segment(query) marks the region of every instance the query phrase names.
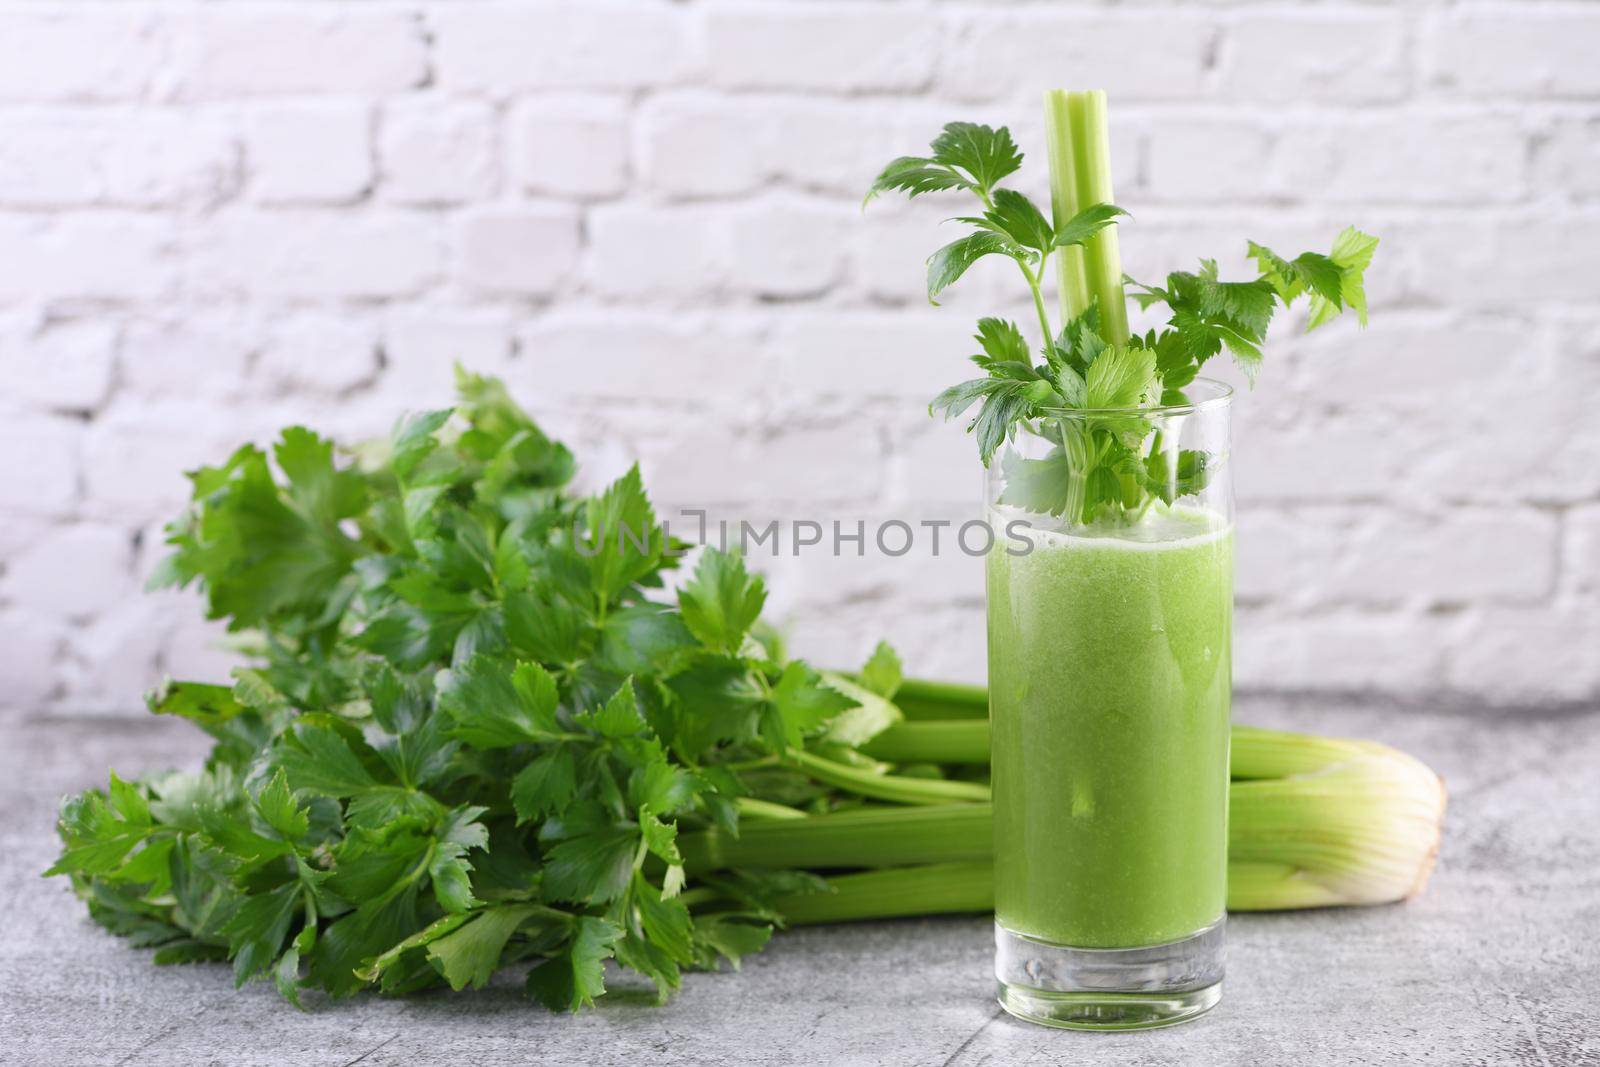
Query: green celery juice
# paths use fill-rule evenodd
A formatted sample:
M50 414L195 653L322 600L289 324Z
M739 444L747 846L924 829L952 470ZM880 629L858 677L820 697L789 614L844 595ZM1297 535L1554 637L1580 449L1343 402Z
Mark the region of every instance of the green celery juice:
M1136 526L1060 533L1034 530L1030 554L1010 556L1002 543L988 556L987 577L997 922L1014 933L1074 948L1120 948L1162 944L1190 936L1222 918L1225 907L1233 540L1231 526L1207 511L1158 507Z

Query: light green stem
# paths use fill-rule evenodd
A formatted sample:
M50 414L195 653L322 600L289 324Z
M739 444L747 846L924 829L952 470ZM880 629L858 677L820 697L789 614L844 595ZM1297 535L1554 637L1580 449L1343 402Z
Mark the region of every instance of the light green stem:
M987 912L993 909L992 864L986 861L962 862L875 871L838 876L828 879L832 892L787 895L776 901L776 909L791 925L801 925L934 914Z
M1045 130L1049 166L1053 226L1059 229L1085 206L1080 203L1074 177L1072 129L1068 108L1069 92L1058 89L1045 92L1044 99L1046 115ZM1092 297L1086 279L1083 247L1067 246L1057 249L1057 282L1061 318L1064 324L1088 307Z
M906 679L894 693L893 700L909 720L936 719L988 719L988 692L983 686L921 679Z
M882 774L849 766L796 749L786 757L792 766L820 782L868 798L910 805L948 804L954 802L986 802L990 796L988 786L974 783Z
M861 746L861 751L872 758L894 763L987 764L990 759L990 740L988 722L981 719L959 719L950 721L917 721L900 723L889 727Z
M941 861L987 859L991 854L991 806L987 804L948 804L868 808L792 821L742 823L737 837L715 828L682 835L677 841L687 869L693 873L733 867L754 868L791 867L815 868L874 867Z
M1052 211L1058 227L1075 214L1095 204L1114 204L1105 92L1099 90L1070 93L1055 89L1046 95L1046 125L1052 188ZM1113 345L1125 345L1129 338L1125 296L1116 225L1101 229L1080 247L1059 249L1060 290L1064 315L1076 315L1093 303L1098 307L1100 335Z

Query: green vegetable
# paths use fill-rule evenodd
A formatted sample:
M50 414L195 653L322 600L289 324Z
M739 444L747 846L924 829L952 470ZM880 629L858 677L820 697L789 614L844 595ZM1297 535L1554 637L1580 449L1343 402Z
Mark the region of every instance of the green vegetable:
M683 971L760 947L776 918L769 901L806 880L751 877L738 882L744 904L696 918L684 902L679 830L737 826L741 803L775 807L794 796L828 807L832 791L793 768L833 763L804 749L857 700L750 635L764 601L763 584L735 557L709 550L675 599L652 595L674 563L635 469L592 498L568 493L572 455L543 434L494 381L461 375L461 406L402 419L388 442L357 448L355 463L338 463L333 443L303 428L289 428L270 454L249 446L192 476L194 502L168 530L172 552L156 582L200 585L209 615L250 634L263 659L229 686L176 682L151 695L152 711L186 717L217 740L203 773L165 775L69 799L60 820L64 851L50 873L69 875L99 922L160 949L166 959L232 959L238 981L269 973L291 998L307 985L343 995L370 983L388 991L481 985L496 968L523 962L530 993L553 1008L579 1008L603 992L602 963L611 958L651 978L665 997ZM891 783L892 777L841 765L841 773ZM908 788L936 791L938 782L915 778Z
M1209 360L1225 349L1253 383L1269 324L1276 310L1308 297L1310 329L1321 326L1350 307L1366 325L1363 277L1378 240L1350 227L1338 236L1329 254L1306 252L1288 260L1251 241L1247 247L1259 275L1243 281L1223 281L1215 260L1203 259L1197 272L1173 271L1161 285L1144 285L1122 275L1115 221L1128 213L1112 202L1106 99L1102 92L1056 92L1046 94L1046 133L1051 176L1051 213L1049 219L1023 193L997 184L1020 169L1023 157L1006 128L951 122L932 143L928 157L899 157L882 170L868 191L868 200L887 190L919 195L953 190L974 196L982 213L955 218L973 231L938 250L927 261L930 302L981 258L998 254L1013 259L1031 295L1039 334L1031 346L1019 324L993 317L979 320L973 361L985 375L953 385L934 398L929 409L953 419L978 406L968 425L986 466L1016 433L1038 434L1054 444L1044 460L1004 455L1007 505L1060 518L1068 524L1135 522L1156 498L1168 502L1200 492L1220 457L1178 449L1171 470L1155 424L1137 412L1154 406L1187 404L1186 390ZM1141 309L1165 308L1165 325L1141 334L1129 332L1125 283ZM1054 330L1042 293L1050 256L1056 258L1061 329Z
M1412 897L1425 886L1437 854L1446 795L1440 778L1416 759L1381 744L1235 726L1232 736L1232 782L1229 801L1229 910L1242 911L1385 903ZM834 896L821 900L781 900L778 906L791 922L828 921L956 911L987 911L992 907L990 805L971 804L871 809L747 827L737 839L715 829L686 836L681 845L690 872L736 867L892 868L831 878ZM934 744L953 762L982 763L988 759L987 723L974 720L910 722L889 730L871 749L885 758L915 758Z
M186 718L216 742L202 771L123 781L67 799L58 819L63 851L49 873L67 875L94 919L168 963L231 959L237 982L268 976L285 996L479 987L501 968L521 968L529 995L556 1010L579 1009L603 994L607 959L648 977L665 998L688 968L713 967L759 949L780 923L965 909L987 891L986 697L981 689L903 679L899 659L883 644L856 676L827 674L786 656L759 618L766 589L738 558L707 549L674 597L661 592L678 555L659 530L636 469L590 498L568 491L574 459L515 406L498 382L461 374L459 407L403 418L388 441L358 446L347 463L329 440L290 428L270 455L247 445L220 466L194 471L192 504L167 530L172 552L156 581L200 586L209 615L246 634L259 659L229 684L171 681L149 696L151 711ZM1265 882L1300 855L1264 807L1251 868ZM820 877L815 871L937 862L948 866ZM1307 796L1315 817L1337 826L1342 800ZM1389 788L1371 778L1350 780L1355 790Z

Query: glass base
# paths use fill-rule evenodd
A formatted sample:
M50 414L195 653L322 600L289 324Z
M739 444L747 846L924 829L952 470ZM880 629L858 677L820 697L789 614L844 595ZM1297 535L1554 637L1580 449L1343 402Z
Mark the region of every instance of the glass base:
M1123 949L1092 949L1058 945L995 926L997 995L1001 1008L1017 1018L1042 1025L1085 1030L1129 1030L1174 1025L1197 1017L1216 1005L1221 998L1225 918L1187 938L1165 944Z

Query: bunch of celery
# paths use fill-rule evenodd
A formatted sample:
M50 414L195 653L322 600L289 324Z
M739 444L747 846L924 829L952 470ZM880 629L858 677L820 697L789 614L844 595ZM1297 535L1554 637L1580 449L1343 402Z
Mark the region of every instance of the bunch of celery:
M1232 731L1228 906L1234 912L1385 903L1407 899L1424 889L1437 854L1447 796L1441 779L1418 759L1379 743L1237 726ZM799 867L828 871L833 893L786 896L778 906L790 923L804 924L939 913L988 911L992 908L990 805L931 792L923 798L817 815L771 806L749 811L737 837L715 829L690 835L680 842L690 874L721 869ZM906 718L863 743L861 754L903 767L901 773L928 774L932 763L953 771L988 764L987 693L980 687L907 680L894 696ZM701 892L700 903L710 905L716 894Z
M522 968L529 994L552 1009L578 1009L604 994L608 959L650 979L664 999L686 971L758 951L775 925L987 908L990 894L986 706L983 690L902 681L899 659L883 644L855 677L831 676L789 656L760 620L767 590L737 557L708 548L672 594L664 589L681 547L659 527L636 468L593 497L569 491L575 459L519 409L498 382L463 374L457 407L403 418L388 441L357 446L353 462L309 429L287 428L270 455L247 444L220 466L193 471L194 500L168 530L171 553L156 581L199 584L209 613L246 637L256 656L231 682L171 681L151 696L151 711L184 718L215 740L203 770L122 781L66 799L58 825L63 850L50 873L68 876L92 918L168 963L232 960L236 981L267 977L287 996L480 987L499 969ZM1420 885L1435 843L1442 792L1427 769L1381 747L1242 730L1237 735L1233 850L1237 907L1288 907L1393 900Z

